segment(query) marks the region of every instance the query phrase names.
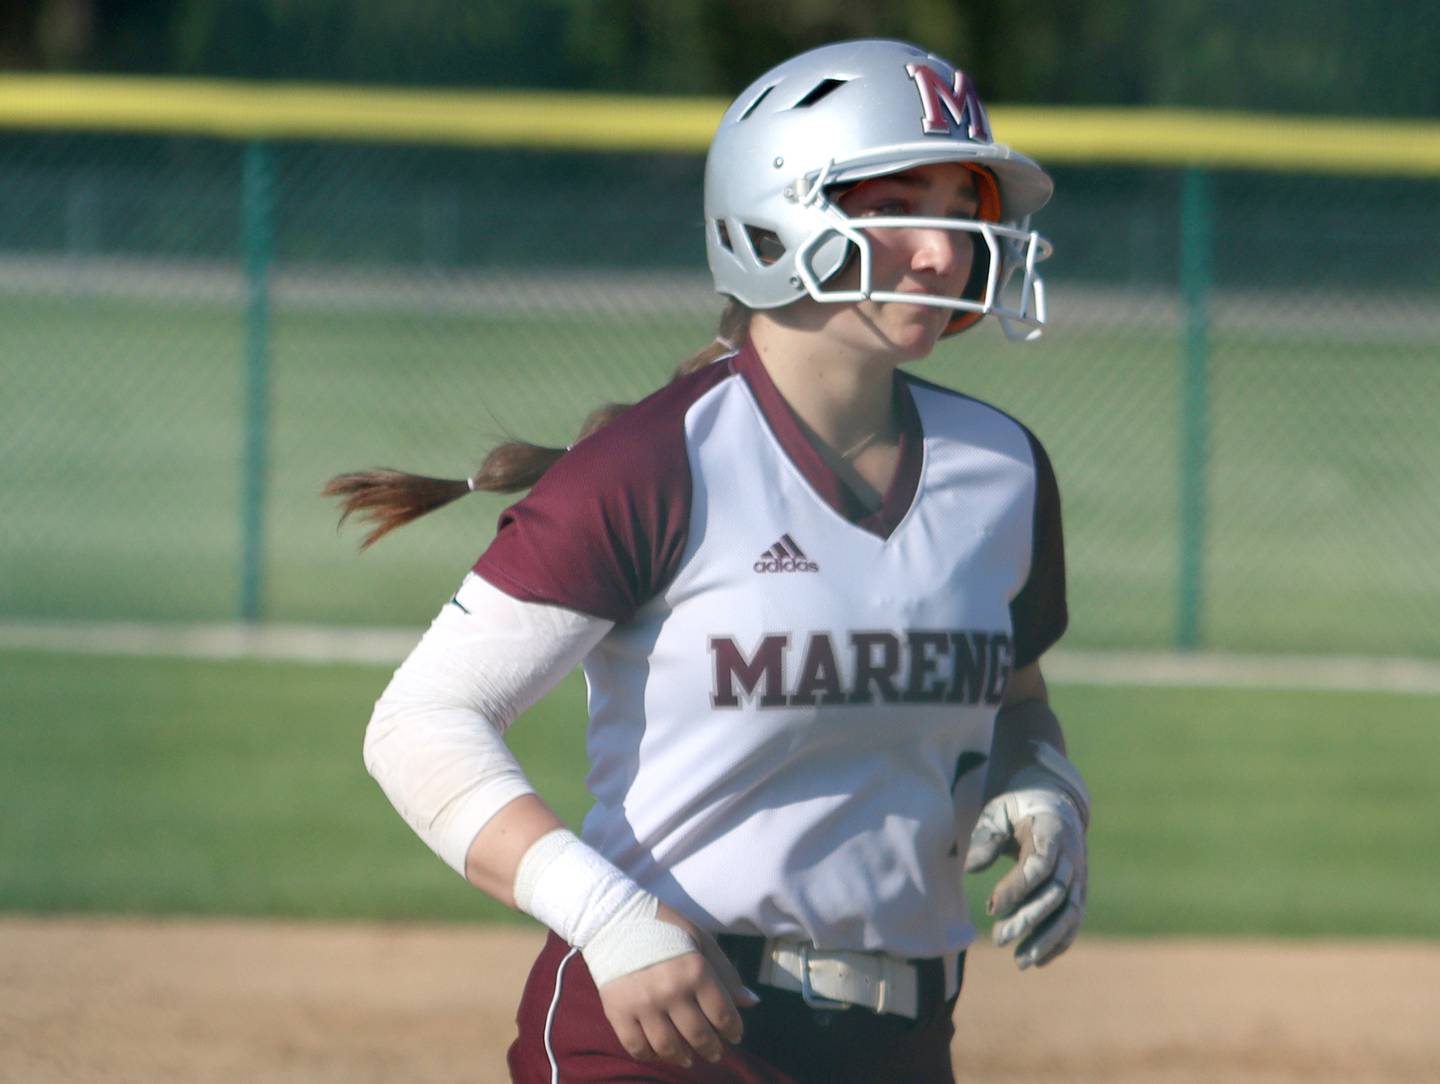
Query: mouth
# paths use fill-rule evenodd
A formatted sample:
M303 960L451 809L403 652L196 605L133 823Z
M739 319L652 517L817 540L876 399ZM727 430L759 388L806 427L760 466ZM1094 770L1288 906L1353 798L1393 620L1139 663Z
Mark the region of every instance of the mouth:
M958 296L958 289L953 289L947 284L937 284L927 285L899 285L892 289L894 293L918 297L947 298Z
M949 312L946 307L934 304L926 300L917 300L932 298L939 296L945 296L934 291L902 290L896 290L895 293L903 296L890 303L903 306L908 309L924 310L935 314L945 314ZM908 300L910 296L918 299L914 301Z

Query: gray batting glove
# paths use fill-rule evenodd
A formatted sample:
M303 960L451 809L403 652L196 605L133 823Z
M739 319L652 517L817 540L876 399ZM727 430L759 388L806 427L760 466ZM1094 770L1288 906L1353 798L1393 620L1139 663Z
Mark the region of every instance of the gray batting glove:
M1046 964L1065 951L1076 938L1084 918L1087 884L1086 828L1089 817L1089 795L1076 770L1054 748L1040 743L1037 747L1038 763L1017 773L1006 790L986 804L973 831L966 858L967 873L987 869L1002 854L1016 857L1016 866L998 882L987 904L987 912L1001 919L992 932L997 946L1017 942L1014 955L1019 969Z

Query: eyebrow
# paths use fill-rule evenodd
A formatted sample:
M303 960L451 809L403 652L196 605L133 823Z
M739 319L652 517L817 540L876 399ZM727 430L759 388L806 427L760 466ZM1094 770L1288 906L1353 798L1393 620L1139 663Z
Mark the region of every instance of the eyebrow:
M877 182L889 182L908 189L927 189L933 187L931 183L919 178L904 174L894 174L871 178ZM958 190L954 193L957 199L974 201L978 206L980 199L979 193L973 187L966 190Z
M929 187L933 183L925 179L906 172L876 176L874 180L886 180L910 187Z

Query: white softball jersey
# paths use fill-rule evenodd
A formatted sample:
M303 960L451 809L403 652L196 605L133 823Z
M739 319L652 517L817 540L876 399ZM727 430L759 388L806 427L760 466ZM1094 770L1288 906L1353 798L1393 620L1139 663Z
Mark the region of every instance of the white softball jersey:
M812 447L749 346L651 395L566 454L524 499L503 514L496 538L474 571L513 599L555 605L616 622L583 662L588 688L591 810L582 837L650 892L712 931L807 939L824 949L871 949L920 958L954 953L975 937L962 891L964 846L980 809L994 719L1009 673L1036 660L1064 631L1066 610L1058 491L1044 451L1026 428L994 407L902 373L894 386L902 422L899 467L880 508L870 514Z

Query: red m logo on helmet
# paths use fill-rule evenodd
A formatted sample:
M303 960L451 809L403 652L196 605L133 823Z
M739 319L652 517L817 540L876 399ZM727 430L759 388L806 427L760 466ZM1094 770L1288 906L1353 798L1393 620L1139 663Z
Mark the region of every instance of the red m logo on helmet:
M962 71L955 69L953 85L947 85L942 76L929 66L908 63L907 71L916 84L923 106L923 131L927 134L949 133L953 126L973 140L987 143L993 142L984 108L973 86Z

